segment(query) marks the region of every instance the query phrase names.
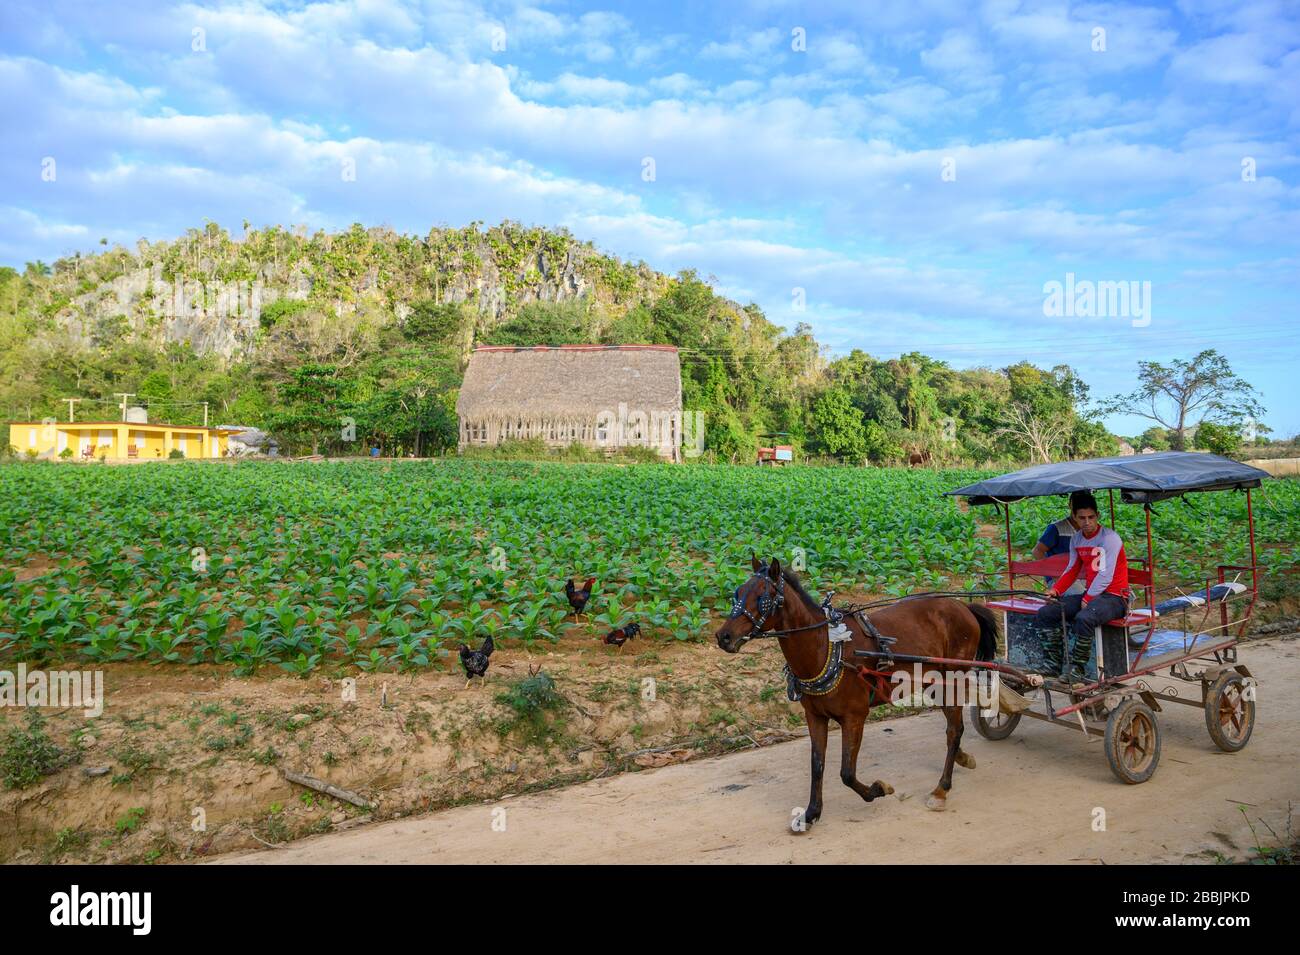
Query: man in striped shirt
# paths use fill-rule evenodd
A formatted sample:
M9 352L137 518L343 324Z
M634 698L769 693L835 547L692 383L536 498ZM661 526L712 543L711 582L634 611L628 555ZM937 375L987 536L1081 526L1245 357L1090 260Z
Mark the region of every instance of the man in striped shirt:
M1127 561L1122 541L1115 530L1101 526L1095 498L1089 493L1072 496L1072 516L1078 529L1070 539L1069 559L1065 570L1048 591L1049 602L1037 612L1036 621L1041 629L1058 632L1064 623L1068 623L1073 642L1070 667L1062 672L1061 677L1070 682L1082 680L1091 650L1094 631L1098 625L1126 616L1129 596ZM1062 646L1049 636L1044 644L1048 667L1055 669L1060 662ZM1083 594L1065 594L1082 572L1086 585Z

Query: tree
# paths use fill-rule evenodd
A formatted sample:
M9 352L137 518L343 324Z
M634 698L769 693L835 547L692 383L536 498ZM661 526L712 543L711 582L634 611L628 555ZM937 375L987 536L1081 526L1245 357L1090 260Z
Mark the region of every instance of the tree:
M1025 447L1041 462L1050 462L1054 453L1073 428L1073 419L1062 416L1037 416L1027 404L1015 401L1004 410L1002 426L994 434L1009 436Z
M1189 362L1178 358L1168 365L1150 361L1139 361L1139 387L1131 394L1112 397L1102 408L1108 413L1134 414L1154 421L1168 429L1170 447L1175 450L1185 450L1189 418L1199 413L1202 422L1223 423L1262 416L1264 409L1255 399L1256 389L1232 371L1226 359L1214 349L1206 349Z
M867 455L868 443L862 415L853 405L850 395L843 388L833 387L824 392L815 402L812 411L812 417L816 439L825 451L831 455L859 460Z
M1242 444L1242 436L1238 427L1210 422L1204 422L1198 426L1195 436L1194 443L1196 448L1220 455L1230 455L1238 451Z
M588 320L584 304L576 299L563 302L531 302L523 306L516 316L489 329L480 336L480 344L515 346L586 344L594 340L588 329Z
M1150 448L1154 451L1165 451L1170 449L1169 434L1164 428L1154 426L1147 429L1135 439L1135 449L1139 452L1146 448Z
M322 439L342 433L343 401L345 383L337 377L337 369L331 365L305 364L293 370L292 380L281 388L280 396L284 406L272 417L271 428L275 433L300 441L310 441L313 454L318 453Z

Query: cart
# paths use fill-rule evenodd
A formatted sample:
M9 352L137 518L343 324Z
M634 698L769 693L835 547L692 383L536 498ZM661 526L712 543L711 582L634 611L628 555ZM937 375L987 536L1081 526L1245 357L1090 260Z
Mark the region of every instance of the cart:
M1009 738L1023 716L1082 731L1087 738L1102 738L1111 769L1122 782L1135 785L1153 777L1160 759L1161 737L1157 714L1165 703L1201 708L1211 741L1226 753L1238 752L1249 743L1255 720L1255 680L1236 650L1259 595L1251 492L1269 475L1260 469L1214 455L1188 452L1164 452L1040 465L950 491L949 495L966 497L972 505L993 505L1003 512L1006 536L1006 595L985 604L1003 615L1004 653L990 668L992 678L1013 690L998 708L972 705L970 715L978 734L991 741ZM1016 586L1017 578L1061 575L1068 561L1067 554L1036 561L1015 561L1011 550L1010 509L1014 502L1033 497L1065 495L1077 490L1108 492L1111 528L1115 527L1116 491L1122 505L1139 506L1145 511L1146 558L1128 556L1130 585L1134 591L1127 616L1095 629L1086 682L1072 685L1032 671L1044 640L1065 638L1032 625L1043 600ZM1250 556L1248 565L1219 564L1200 590L1158 589L1151 530L1152 505L1186 495L1207 492L1245 493Z
M756 464L760 466L784 466L793 462L793 445L774 444L770 446L758 446ZM758 435L761 440L789 437L787 432Z

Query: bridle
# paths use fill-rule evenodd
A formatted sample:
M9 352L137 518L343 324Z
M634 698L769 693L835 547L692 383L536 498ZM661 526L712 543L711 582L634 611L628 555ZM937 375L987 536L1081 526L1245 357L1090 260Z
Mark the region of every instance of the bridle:
M737 589L732 599L732 608L728 620L743 616L751 622L751 630L742 637L742 643L762 637L780 637L838 624L843 615L829 605L834 592L828 594L820 609L826 619L800 627L778 630L763 631L763 625L785 605L785 580L780 574L774 581L766 571L754 573L749 583ZM758 581L774 585L776 593L765 593L758 598L758 617L754 616L745 606L747 594ZM756 583L753 578L760 578Z
M746 641L763 636L777 635L776 631L764 632L763 627L767 620L783 607L785 601L784 578L778 575L775 581L765 572L761 573L755 572L747 584L737 588L732 600L732 608L728 619L735 619L743 615L751 624L751 631L742 638ZM774 586L774 592L766 592L758 597L757 607L759 616L755 617L746 607L746 599L749 593L761 581Z
M883 674L873 670L867 670L861 665L844 664L843 656L850 637L849 632L843 625L844 613L832 606L834 592L828 592L820 607L824 619L801 627L766 631L762 629L767 620L783 607L785 600L785 583L783 575L773 579L768 573L756 571L747 588L739 587L733 596L730 620L743 616L750 621L751 629L739 642L737 649L752 639L771 636L780 638L793 634L827 627L828 645L826 659L820 672L809 680L797 676L787 662L784 668L788 700L796 703L805 695L826 696L837 689L846 666L865 680L869 672L877 685L867 687L872 699L881 691ZM745 607L746 599L758 582L766 582L775 589L758 596L757 617ZM888 646L864 616L858 616L867 632L875 636L881 649Z

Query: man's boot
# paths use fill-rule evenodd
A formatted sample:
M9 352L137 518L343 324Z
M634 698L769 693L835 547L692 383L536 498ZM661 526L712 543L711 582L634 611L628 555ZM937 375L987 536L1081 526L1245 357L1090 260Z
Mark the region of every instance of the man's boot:
M1064 649L1060 632L1044 632L1043 634L1043 663L1041 669L1041 674L1056 677L1062 674L1063 665Z
M1072 685L1088 683L1086 671L1091 653L1093 640L1091 636L1085 637L1080 635L1076 635L1073 643L1070 666L1062 675L1062 680Z

